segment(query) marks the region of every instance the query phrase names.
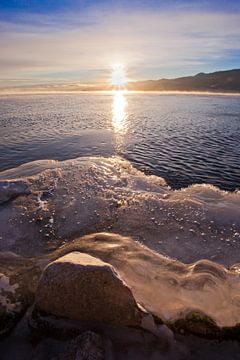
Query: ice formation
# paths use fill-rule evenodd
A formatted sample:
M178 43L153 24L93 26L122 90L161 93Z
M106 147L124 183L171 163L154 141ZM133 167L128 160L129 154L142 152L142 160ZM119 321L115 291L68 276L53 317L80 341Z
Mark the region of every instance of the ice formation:
M0 248L2 252L12 251L23 256L46 258L50 252L63 251L69 247L76 246L84 252L89 253L113 264L126 282L130 285L137 300L146 308L166 321L185 316L189 311L200 310L212 318L219 326L232 326L240 322L240 265L236 264L239 260L240 220L240 192L229 193L209 185L195 185L179 190L173 190L167 186L164 179L153 176L148 176L132 167L129 162L118 157L105 158L101 157L85 157L61 162L53 161L37 161L0 173L0 198L1 202L0 235ZM85 242L76 243L71 240L82 235L99 232L117 233L122 236L110 236L111 240L107 241L107 236L100 241L93 241L94 237L84 238Z

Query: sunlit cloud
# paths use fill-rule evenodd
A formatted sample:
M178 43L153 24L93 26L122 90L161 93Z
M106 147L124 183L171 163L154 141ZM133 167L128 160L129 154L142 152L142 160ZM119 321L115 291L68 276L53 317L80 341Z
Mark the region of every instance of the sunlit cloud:
M198 71L210 71L220 67L229 68L240 53L240 13L209 12L197 11L141 10L133 12L111 9L102 11L93 9L78 13L58 14L54 16L31 14L18 16L18 22L10 21L0 21L0 46L1 50L0 59L0 83L4 85L15 83L31 83L65 81L96 82L104 82L109 76L109 70L112 64L119 63L127 64L129 80L136 80L194 73Z

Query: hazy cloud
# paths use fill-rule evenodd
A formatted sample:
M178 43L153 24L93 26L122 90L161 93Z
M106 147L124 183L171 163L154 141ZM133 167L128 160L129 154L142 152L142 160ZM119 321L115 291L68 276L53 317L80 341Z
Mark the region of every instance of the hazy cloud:
M101 10L92 9L77 14L39 15L35 14L19 17L17 24L12 21L0 21L0 78L3 84L11 83L13 79L20 82L24 79L35 82L42 81L68 80L85 81L102 81L108 77L111 64L117 62L123 62L129 69L130 77L141 79L146 78L158 78L163 74L174 75L182 69L182 73L191 73L197 69L201 71L210 68L212 64L222 62L227 64L229 59L240 53L240 15L236 13L230 13L182 11L175 12L167 10L156 11L144 10L132 12L113 10Z

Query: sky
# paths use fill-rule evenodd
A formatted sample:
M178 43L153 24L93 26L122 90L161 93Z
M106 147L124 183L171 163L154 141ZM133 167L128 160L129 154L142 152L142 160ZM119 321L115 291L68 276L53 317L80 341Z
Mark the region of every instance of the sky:
M110 80L112 66L117 63L122 63L126 70L129 81L165 78L171 78L188 75L193 75L199 72L210 72L240 67L240 0L191 0L131 0L34 0L0 0L0 86L12 86L42 84L77 83L104 83Z

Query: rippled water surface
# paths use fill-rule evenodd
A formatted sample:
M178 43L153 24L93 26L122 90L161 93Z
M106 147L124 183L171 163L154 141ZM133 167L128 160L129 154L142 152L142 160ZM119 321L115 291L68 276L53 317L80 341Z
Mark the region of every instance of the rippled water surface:
M211 183L227 190L233 190L240 187L240 96L183 95L143 94L126 94L117 91L116 93L88 94L90 93L0 96L0 171L32 160L49 158L54 159L64 159L87 155L119 155L129 160L137 167L147 172L164 177L171 186L177 188L194 183Z

